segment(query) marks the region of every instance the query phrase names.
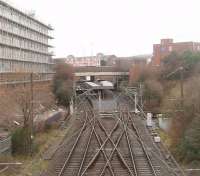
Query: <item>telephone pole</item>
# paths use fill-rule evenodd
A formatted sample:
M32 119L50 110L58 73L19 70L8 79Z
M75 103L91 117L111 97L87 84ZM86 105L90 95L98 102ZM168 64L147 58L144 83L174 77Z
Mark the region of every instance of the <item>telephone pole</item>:
M30 148L30 154L32 154L32 143L33 129L33 112L34 114L33 110L34 106L33 102L34 104L33 99L34 101L33 94L33 73L30 73L30 112L31 110L30 115L30 121L29 123L30 127L29 125L30 134L29 139L30 137L30 143L29 146L30 144L29 148L30 146L29 150Z

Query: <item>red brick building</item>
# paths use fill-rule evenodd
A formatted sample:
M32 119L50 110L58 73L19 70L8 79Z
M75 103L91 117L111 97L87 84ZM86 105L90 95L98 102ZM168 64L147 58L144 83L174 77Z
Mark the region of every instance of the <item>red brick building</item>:
M159 44L154 44L153 47L153 51L152 64L155 66L159 66L161 63L162 59L168 55L173 51L174 51L178 53L182 53L186 51L189 51L196 52L200 51L200 43L194 42L181 42L175 43L174 44L173 39L161 39L161 43Z

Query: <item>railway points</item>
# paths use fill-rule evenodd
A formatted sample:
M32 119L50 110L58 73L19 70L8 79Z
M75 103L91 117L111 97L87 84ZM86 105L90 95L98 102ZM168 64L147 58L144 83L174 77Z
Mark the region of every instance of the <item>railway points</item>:
M72 175L83 176L95 176L93 175L106 176L110 175L113 176L124 176L128 175L135 176L183 176L185 175L179 166L171 157L166 158L166 151L161 149L163 148L154 143L148 129L145 124L141 114L134 113L130 107L132 104L128 101L131 101L127 96L118 96L118 99L114 98L118 103L117 110L116 108L108 112L101 112L93 108L87 100L87 92L78 100L76 118L80 120L74 121L80 125L74 124L74 127L78 126L76 135L70 138L70 142L64 143L56 153L47 171L40 176L68 176Z

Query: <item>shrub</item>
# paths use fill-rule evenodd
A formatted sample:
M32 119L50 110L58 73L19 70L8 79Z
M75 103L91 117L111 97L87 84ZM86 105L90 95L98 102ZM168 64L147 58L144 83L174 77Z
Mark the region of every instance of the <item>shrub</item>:
M199 117L200 109L200 91L199 93L200 87L199 78L197 77L190 77L190 79L185 82L184 87L184 107L174 106L174 110L178 109L183 108L184 112L177 114L173 114L173 122L171 128L170 133L172 140L172 147L175 148L174 153L177 157L178 159L182 161L189 162L195 160L200 160L200 115ZM181 100L176 100L177 104Z
M12 153L15 154L26 154L29 152L27 151L29 147L26 145L28 145L27 140L29 137L28 135L30 134L28 129L26 128L20 128L16 129L13 133L11 138L12 146Z

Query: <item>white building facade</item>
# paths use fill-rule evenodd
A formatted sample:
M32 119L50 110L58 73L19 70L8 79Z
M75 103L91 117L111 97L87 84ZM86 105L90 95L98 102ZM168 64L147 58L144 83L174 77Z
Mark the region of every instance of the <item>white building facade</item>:
M49 34L50 31L53 30L50 26L46 25L33 17L19 10L5 2L0 0L0 73L30 72L37 73L47 74L53 72L52 68L53 64L52 59L52 53L49 52L50 45L49 44L49 39L53 39Z
M97 55L98 56L91 56L79 57L75 57L72 55L68 56L65 60L64 58L65 62L66 63L72 65L75 67L90 66L100 66L100 62L101 58Z

